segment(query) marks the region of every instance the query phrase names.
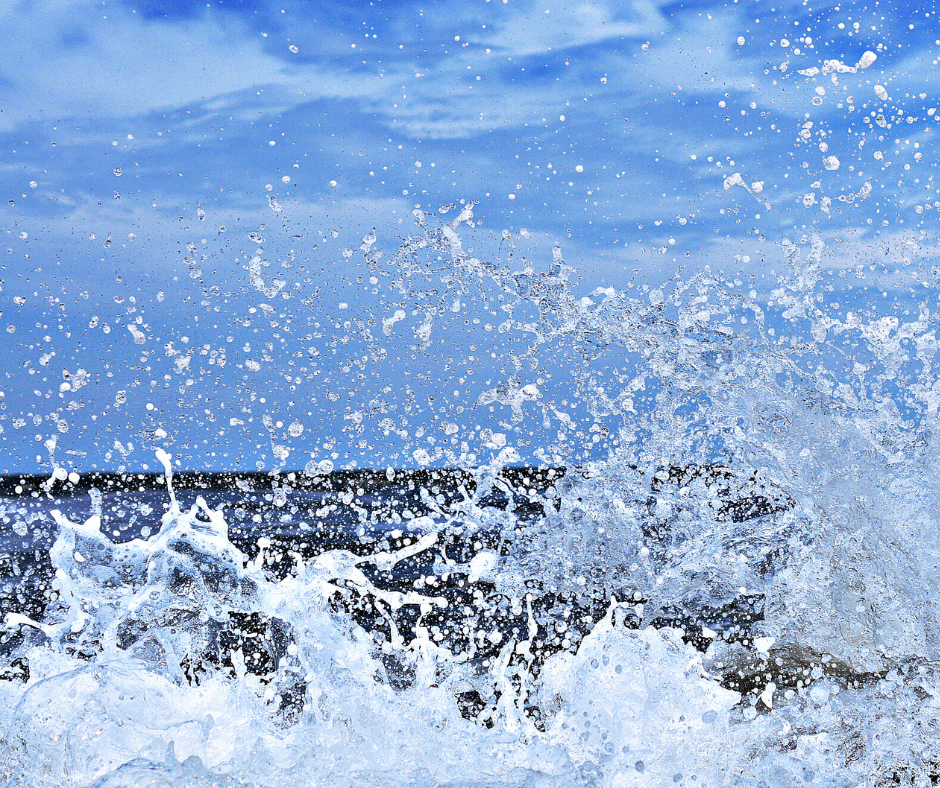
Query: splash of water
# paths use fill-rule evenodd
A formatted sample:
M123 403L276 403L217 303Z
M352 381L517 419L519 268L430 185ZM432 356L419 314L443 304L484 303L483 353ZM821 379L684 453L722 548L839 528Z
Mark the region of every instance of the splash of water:
M57 440L46 442L53 471L36 486L14 479L3 501L3 634L0 638L0 773L8 785L108 786L143 785L556 786L929 784L938 776L938 495L937 271L918 257L922 237L898 244L908 309L877 303L860 266L836 273L819 229L780 243L790 268L760 292L709 268L648 288L579 290L558 246L543 267L522 256L525 233L502 232L491 254L470 251L481 239L470 200L453 217L416 211L417 230L387 259L370 231L358 249L369 284L332 312L311 293L300 300L310 332L298 338L274 301L312 284L269 269L262 233L253 233L244 294L266 299L249 313L260 323L240 357L247 375L283 374L242 391L246 414L257 400L275 472L183 489L168 450L158 450L167 492L155 497L148 478L126 472L104 494L56 462ZM330 425L301 472L286 471L306 430L303 420ZM307 417L279 409L257 394L311 391ZM803 76L854 74L875 62L867 52L853 67L831 59ZM168 344L167 375L188 376L196 354ZM763 183L735 174L724 179L768 208ZM835 178L843 163L824 143L823 173ZM855 206L874 193L868 181L840 201ZM124 436L113 445L125 463L135 448ZM369 459L376 472L354 474L356 457ZM86 371L68 375L68 391L85 385ZM145 435L154 446L168 437L161 425ZM821 196L820 211L831 217L835 197ZM815 191L801 199L807 211L818 203ZM819 133L803 123L800 140Z

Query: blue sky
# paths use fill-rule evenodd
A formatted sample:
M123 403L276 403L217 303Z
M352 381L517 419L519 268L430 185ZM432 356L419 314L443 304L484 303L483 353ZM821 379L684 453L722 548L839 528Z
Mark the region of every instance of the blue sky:
M153 447L167 445L187 468L299 467L315 462L409 465L422 445L439 465L453 460L416 435L440 405L414 406L409 426L383 432L374 402L433 397L470 365L495 386L525 338L479 338L494 349L470 363L473 330L442 324L440 346L413 350L422 318L409 314L389 336L389 353L358 380L354 357L367 346L333 339L356 334L356 316L395 314L392 292L370 293L362 239L372 231L387 260L415 229L414 213L478 201L460 238L481 259L507 255L499 240L505 229L539 271L547 268L558 243L580 294L602 287L651 286L710 267L764 294L787 263L783 244L817 232L827 243L822 266L833 273L877 262L884 290L911 285L905 270L928 270L935 255L937 78L940 23L929 7L908 3L635 3L548 1L315 3L279 2L91 2L34 0L4 4L0 16L7 42L0 58L0 183L5 239L0 306L3 472L49 469L51 452L64 467L154 468ZM505 404L490 412L468 388L448 405L472 450L482 432L516 429ZM359 447L354 427L371 423L377 439ZM251 270L258 248L268 265ZM402 388L404 369L420 377Z

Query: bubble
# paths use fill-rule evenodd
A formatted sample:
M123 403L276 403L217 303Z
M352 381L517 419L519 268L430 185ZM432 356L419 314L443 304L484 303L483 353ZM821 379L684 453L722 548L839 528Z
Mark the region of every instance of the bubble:
M575 170L578 173L583 173L584 169L583 165L580 164L576 165Z

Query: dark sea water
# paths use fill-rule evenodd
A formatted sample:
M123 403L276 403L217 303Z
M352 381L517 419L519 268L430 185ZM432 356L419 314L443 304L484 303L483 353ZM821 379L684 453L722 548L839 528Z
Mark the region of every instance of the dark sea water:
M165 477L151 474L92 474L53 496L46 477L5 477L2 487L4 516L15 523L3 545L3 613L26 616L38 625L61 611L52 553L59 522L98 522L89 560L102 548L111 556L116 546L157 538L174 505L205 522L213 510L225 514L224 536L244 560L257 565L268 582L296 578L306 564L337 551L350 554L367 582L386 593L406 595L423 586L448 603L432 610L437 644L478 661L497 658L505 640L527 632L528 615L495 587L497 565L527 551L528 536L554 527L547 521L561 510L568 469L508 467L483 482L467 471L336 472L312 478L299 474L177 474L170 499ZM534 576L523 580L524 597L537 625L531 648L542 659L563 649L575 648L618 598L630 600L629 627L641 627L649 594L631 586L618 589L597 575L553 584ZM715 516L740 524L786 511L793 503L777 491L751 484L733 484L730 472L721 467L664 469L652 478L649 494L630 503L646 513L648 537L663 543L669 540L670 523L655 516L657 497L664 490L694 479L722 494ZM688 605L662 608L648 624L682 629L684 640L704 651L711 644L702 627L741 641L752 635L750 624L762 618L763 596L742 594L720 607ZM392 636L393 624L404 647L413 644L421 625L420 602L391 606L388 619L380 613L379 596L341 583L330 602L383 643ZM210 627L201 651L183 655L187 669L231 664L233 615L251 618L267 674L275 670L286 643L270 639L267 627L283 625L260 610L230 610ZM6 676L29 678L28 660L21 651L29 629L3 643L6 657L14 654ZM500 634L477 644L471 634L487 623ZM468 633L458 616L475 609L480 619ZM172 544L170 551L186 556L181 544Z

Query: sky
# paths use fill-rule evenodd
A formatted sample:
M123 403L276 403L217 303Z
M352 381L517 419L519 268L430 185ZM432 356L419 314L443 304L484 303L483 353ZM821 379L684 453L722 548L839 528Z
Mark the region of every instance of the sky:
M465 2L104 2L25 0L0 6L6 44L0 58L0 254L0 446L0 472L48 472L51 468L157 470L153 450L166 446L183 468L240 469L467 463L516 444L522 459L532 456L535 431L523 450L518 412L547 421L518 369L534 362L525 336L485 327L506 296L488 273L439 286L448 263L428 262L423 290L390 274L398 247L473 208L456 231L467 254L547 270L561 254L577 297L605 288L650 290L707 269L765 297L795 249L822 239L825 275L863 275L883 293L918 285L936 257L937 68L940 24L930 6L907 2L604 2L484 0ZM463 292L450 317L430 314L436 292ZM564 379L565 352L549 360Z

